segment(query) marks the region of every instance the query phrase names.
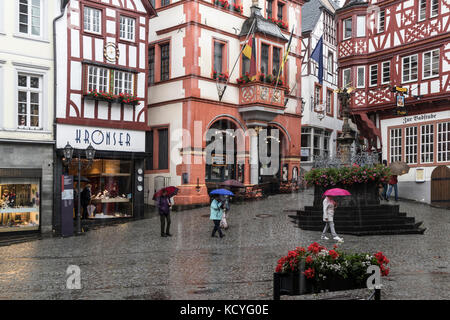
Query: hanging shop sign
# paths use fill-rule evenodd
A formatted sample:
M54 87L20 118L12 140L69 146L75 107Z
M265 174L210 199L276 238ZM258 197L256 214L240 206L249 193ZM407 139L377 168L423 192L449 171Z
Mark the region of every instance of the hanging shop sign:
M90 144L97 150L131 152L145 152L145 132L143 131L124 130L116 129L78 126L72 125L57 125L57 148L62 150L68 142L73 147L77 149L86 149Z

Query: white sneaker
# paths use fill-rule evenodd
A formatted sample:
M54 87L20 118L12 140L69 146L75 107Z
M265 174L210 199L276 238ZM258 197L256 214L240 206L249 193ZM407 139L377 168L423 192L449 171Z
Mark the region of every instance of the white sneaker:
M332 239L335 240L339 242L344 242L344 239L339 237L340 236L337 236Z
M329 238L325 236L321 236L321 240L329 240Z

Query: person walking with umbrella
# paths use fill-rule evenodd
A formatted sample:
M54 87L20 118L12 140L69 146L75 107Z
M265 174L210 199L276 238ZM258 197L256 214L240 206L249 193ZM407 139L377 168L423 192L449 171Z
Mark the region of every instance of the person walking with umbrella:
M170 209L171 205L170 200L167 194L167 190L163 189L165 190L162 190L162 194L157 198L157 205L160 216L161 226L161 237L173 236L169 233L171 223L170 214ZM166 223L167 221L167 225L166 227Z
M325 222L325 226L322 233L321 240L326 240L330 239L326 236L329 228L334 241L335 240L339 242L343 242L343 238L339 237L335 231L334 222L334 212L337 205L336 201L334 200L334 196L347 196L351 194L348 191L343 189L336 188L328 190L324 193L325 198L323 201L323 221Z
M225 236L222 231L220 225L221 220L223 215L223 203L218 200L217 196L214 196L210 206L210 220L212 220L214 224L214 228L212 232L211 237L215 237L216 232L218 231L220 238L223 238Z

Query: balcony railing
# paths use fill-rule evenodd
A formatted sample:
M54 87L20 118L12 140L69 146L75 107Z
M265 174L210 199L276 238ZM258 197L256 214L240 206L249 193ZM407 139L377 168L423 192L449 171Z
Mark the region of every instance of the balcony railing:
M268 83L260 82L248 82L250 83L240 84L240 105L255 105L260 104L279 107L284 107L285 93L286 87L282 86L276 86Z

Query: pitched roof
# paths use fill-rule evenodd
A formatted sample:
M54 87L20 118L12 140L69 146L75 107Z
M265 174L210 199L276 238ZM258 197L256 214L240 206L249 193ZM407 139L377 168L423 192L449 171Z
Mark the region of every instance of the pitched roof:
M325 8L329 11L333 13L339 8L339 4L332 0L311 0L302 6L302 33L309 32L313 30L319 19L322 12L322 8Z
M243 22L239 36L246 36L249 32L255 20L256 20L255 25L255 33L260 33L278 38L283 40L288 42L288 40L282 33L280 29L276 24L269 20L264 18L261 14L260 8L256 7L252 7L252 13L250 17Z

